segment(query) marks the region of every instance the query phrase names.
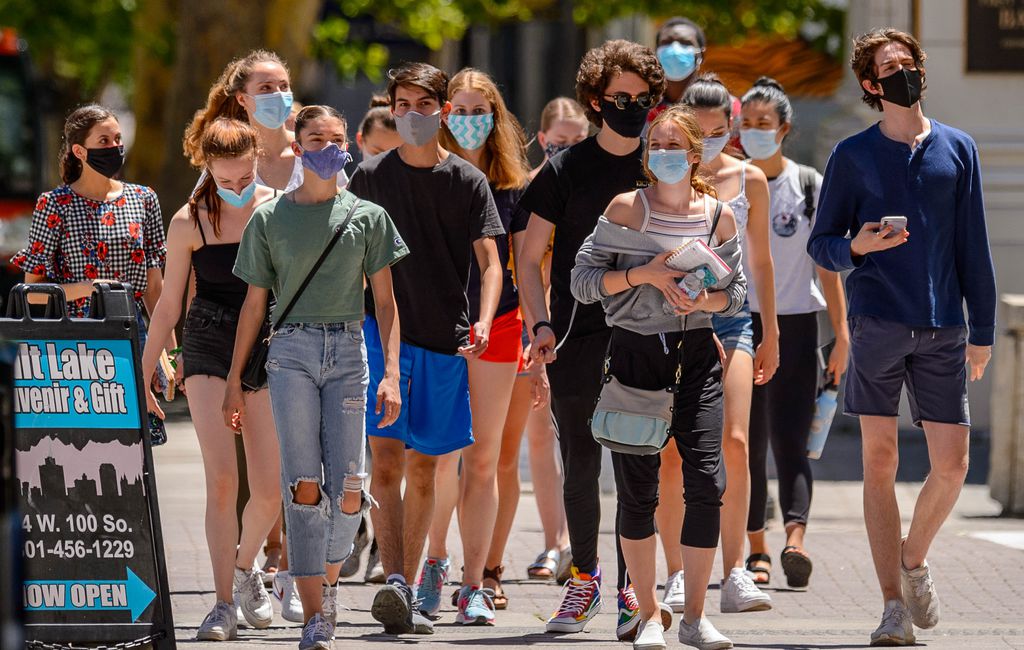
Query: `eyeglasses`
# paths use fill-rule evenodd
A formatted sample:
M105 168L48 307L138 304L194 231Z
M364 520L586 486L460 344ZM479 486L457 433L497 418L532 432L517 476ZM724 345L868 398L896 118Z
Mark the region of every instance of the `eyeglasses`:
M630 95L626 93L616 93L613 95L604 95L605 99L612 101L618 110L626 110L629 105L634 103L642 109L649 109L653 107L654 103L654 97L649 93L644 93L637 95Z

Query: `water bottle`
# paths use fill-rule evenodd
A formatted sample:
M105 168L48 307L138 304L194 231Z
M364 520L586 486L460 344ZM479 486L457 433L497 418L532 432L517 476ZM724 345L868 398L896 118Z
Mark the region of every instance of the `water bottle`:
M838 387L833 381L829 380L819 393L816 403L815 415L811 427L807 445L807 456L811 459L820 459L824 447L837 409Z

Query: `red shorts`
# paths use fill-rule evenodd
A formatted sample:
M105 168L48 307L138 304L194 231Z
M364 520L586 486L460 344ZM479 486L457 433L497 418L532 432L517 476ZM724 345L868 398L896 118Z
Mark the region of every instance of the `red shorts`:
M478 359L494 363L521 363L523 348L522 343L523 322L519 310L515 309L496 317L491 327L488 347ZM471 328L470 333L470 343L475 339Z

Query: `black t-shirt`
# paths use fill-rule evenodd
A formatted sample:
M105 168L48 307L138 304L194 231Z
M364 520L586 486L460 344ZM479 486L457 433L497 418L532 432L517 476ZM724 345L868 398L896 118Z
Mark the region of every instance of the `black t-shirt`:
M503 315L518 308L519 304L518 292L514 280L511 262L511 235L525 230L529 219L529 213L519 208L518 203L525 188L507 189L495 189L492 185L491 190L502 225L508 235L495 238L499 256L503 270L503 283L496 316ZM474 322L479 318L480 304L480 272L478 264L472 263L467 293L470 306L470 317Z
M467 344L470 325L467 286L471 265L477 265L471 244L480 238L505 235L485 176L471 164L452 154L433 168L413 167L403 162L397 149L361 162L347 188L357 196L381 206L388 212L411 253L392 268L394 289L401 321L401 337L404 342L443 354L456 354L459 347ZM367 313L374 314L373 296L368 287L366 298Z
M527 188L518 206L528 213L533 213L555 225L552 255L551 290L552 325L558 338L586 336L607 329L603 308L599 303L578 305L571 332L568 327L575 301L570 290L570 277L577 253L585 238L593 232L599 218L616 195L649 185L642 163L643 143L632 153L618 157L600 147L595 136L591 136L550 159Z

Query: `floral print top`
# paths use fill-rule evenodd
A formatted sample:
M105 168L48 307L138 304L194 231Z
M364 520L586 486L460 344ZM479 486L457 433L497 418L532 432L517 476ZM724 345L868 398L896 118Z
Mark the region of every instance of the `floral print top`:
M34 209L28 246L12 257L11 263L28 273L45 276L48 281L61 284L87 281L102 278L131 284L140 313L143 308L142 297L146 290L148 268L163 268L166 255L163 221L157 195L151 188L124 182L122 194L112 200L96 201L82 196L65 184L40 196ZM68 302L68 313L71 318L87 317L89 298Z

